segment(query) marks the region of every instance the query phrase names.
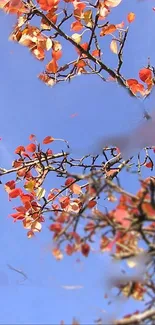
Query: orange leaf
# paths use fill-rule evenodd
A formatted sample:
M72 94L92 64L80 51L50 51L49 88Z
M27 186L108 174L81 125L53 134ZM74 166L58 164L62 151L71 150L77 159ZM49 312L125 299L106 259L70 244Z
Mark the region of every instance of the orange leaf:
M58 51L52 51L52 58L57 61L58 60L62 57L62 51L60 50Z
M61 252L59 248L53 248L52 251L53 256L58 260L61 260L63 258L63 254Z
M52 138L54 137L48 136L44 138L43 143L44 144L48 144L54 141L56 139Z
M39 4L41 9L47 11L55 7L57 7L57 6L59 2L59 0L37 0L38 4Z
M127 19L129 23L133 22L135 19L135 14L132 12L131 12L127 15Z
M144 68L140 70L139 73L139 77L142 81L146 83L150 82L150 81L152 78L152 74L151 70L147 68Z
M83 27L82 23L79 21L74 21L71 25L71 31L80 31Z
M29 239L33 237L34 237L34 232L31 230L27 232L27 236Z
M26 150L30 152L35 152L36 150L36 145L33 143L30 144L26 146Z
M46 66L46 71L49 73L56 73L58 69L58 65L55 59L52 59Z
M36 47L31 49L31 53L35 56L35 58L41 61L44 60L45 56L44 48L43 50L41 47L37 46Z
M111 34L116 31L116 26L114 25L111 25L103 27L100 33L100 36L104 36L110 34Z
M101 51L97 49L92 51L92 55L96 57L100 57L101 53Z

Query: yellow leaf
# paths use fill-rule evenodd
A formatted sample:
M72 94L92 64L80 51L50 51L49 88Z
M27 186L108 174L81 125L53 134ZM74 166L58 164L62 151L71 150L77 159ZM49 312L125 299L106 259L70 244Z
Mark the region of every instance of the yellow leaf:
M111 50L114 54L118 54L118 49L117 42L114 40L112 40L110 44L110 48Z
M82 35L81 35L77 33L73 34L71 37L74 41L75 42L78 44L80 44L80 43L82 39Z
M24 186L24 187L27 191L31 191L30 192L34 190L35 182L35 180L31 180L27 182Z
M88 27L92 27L92 10L88 10L84 12L84 20L86 24Z
M36 190L38 191L36 193L38 200L39 200L45 196L45 189L40 187Z

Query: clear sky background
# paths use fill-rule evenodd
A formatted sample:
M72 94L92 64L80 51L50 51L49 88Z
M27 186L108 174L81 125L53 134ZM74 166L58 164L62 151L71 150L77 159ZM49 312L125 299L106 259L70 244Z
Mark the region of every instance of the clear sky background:
M0 67L0 135L3 139L0 144L0 166L9 168L14 157L14 149L19 145L26 145L28 141L28 136L32 133L36 135L39 141L48 135L67 139L76 155L76 148L86 148L94 142L99 135L107 135L125 131L131 127L141 119L142 111L137 102L128 96L125 91L115 85L104 84L98 77L77 77L70 84L66 83L60 84L53 88L49 88L39 81L36 76L42 71L44 65L33 58L27 49L8 40L14 20L14 18L0 12L0 38L1 42ZM75 262L78 256L69 257L65 256L61 262L56 261L51 255L52 240L46 224L43 225L43 231L31 240L27 239L26 232L20 223L14 224L8 216L12 211L12 207L15 203L10 204L6 194L1 186L0 191L1 199L0 214L0 324L59 324L62 319L69 325L74 316L83 324L91 323L94 319L108 315L100 310L105 310L109 313L115 312L115 317L120 317L125 312L131 311L133 307L138 308L139 304L133 304L133 299L128 306L125 301L107 307L107 303L104 297L107 272L113 269L117 270L117 266L112 265L107 257L101 254L90 254L89 258L80 257L80 263ZM134 11L137 19L131 26L124 53L124 61L123 72L126 78L137 78L139 69L146 65L148 56L152 57L150 62L155 66L155 57L154 50L155 38L154 34L155 26L155 13L152 9L155 4L154 0L139 1L123 0L121 5L113 10L109 20L114 23L120 23L128 12ZM138 183L131 174L127 179L123 173L122 182L128 190L135 192L138 188ZM104 62L115 67L115 56L106 49L103 52ZM28 280L21 284L22 277L8 268L7 263L18 269L22 269L28 275ZM73 291L63 289L62 285L77 285L84 287ZM153 108L154 99L152 96L146 104L148 109ZM52 177L48 188L56 187L59 185ZM65 43L63 50L70 58L71 52ZM71 118L71 115L77 113L77 117Z

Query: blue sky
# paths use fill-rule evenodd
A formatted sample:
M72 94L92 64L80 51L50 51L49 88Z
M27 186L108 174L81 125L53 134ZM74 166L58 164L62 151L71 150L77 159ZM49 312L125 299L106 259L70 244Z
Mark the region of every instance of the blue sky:
M35 134L40 141L47 135L67 139L76 155L76 149L84 149L93 143L98 136L118 133L129 129L141 119L142 113L140 106L119 87L111 84L104 84L98 77L77 77L70 84L64 83L50 89L40 82L36 77L43 68L42 64L33 58L26 48L8 41L14 19L0 12L0 37L1 41L0 80L0 100L1 104L0 135L3 139L0 145L0 165L9 169L14 158L13 151L19 144L28 144L28 137L31 133ZM0 227L1 232L0 239L1 252L0 257L0 324L59 324L62 318L67 324L71 323L72 317L76 317L83 324L89 323L102 315L101 308L110 312L114 309L118 318L122 313L122 308L128 312L133 308L133 301L127 306L125 301L123 307L118 305L107 307L107 303L104 297L104 284L106 271L113 268L107 257L100 254L91 254L89 258L82 258L80 263L76 262L77 256L66 257L60 262L56 261L52 256L50 251L52 242L50 234L45 224L44 230L33 239L28 241L25 231L20 223L14 224L8 216L14 203L10 205L6 194L1 186ZM136 78L139 69L147 64L147 57L151 56L151 63L155 65L154 44L155 12L151 11L155 3L153 0L147 1L123 0L122 5L113 10L110 20L114 23L120 23L126 14L131 11L136 12L136 21L131 26L124 53L124 62L123 73L128 78ZM122 183L128 190L137 191L138 183L132 175L126 179L126 174L122 174ZM8 269L7 264L23 270L27 275L29 280L22 285L17 282L21 279L20 275ZM116 61L114 55L104 49L104 60L113 67ZM63 289L61 285L82 285L82 289L70 291ZM152 96L146 104L147 108L153 107L154 99ZM51 177L51 183L47 186L54 187L58 186L55 179ZM68 51L68 47L64 44L64 53ZM78 113L74 119L70 117L73 113Z

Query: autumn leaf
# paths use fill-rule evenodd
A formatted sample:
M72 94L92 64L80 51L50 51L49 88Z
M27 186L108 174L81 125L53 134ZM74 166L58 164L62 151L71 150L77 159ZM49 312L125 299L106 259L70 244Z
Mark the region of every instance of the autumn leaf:
M39 200L45 196L45 192L46 192L44 188L40 187L39 187L36 192L36 195L38 199Z
M131 222L130 220L130 216L127 210L118 208L114 211L113 216L117 223L118 221L122 226L126 228L127 227L129 226Z
M28 240L29 239L33 237L34 237L34 232L31 230L30 229L27 233Z
M104 36L110 34L111 34L117 30L115 29L117 29L115 25L108 25L110 26L106 26L101 29L100 36Z
M146 163L145 162L145 166L148 168L153 169L153 163L154 162L150 161Z
M118 6L121 2L123 0L105 0L104 2L105 6L110 7L114 7Z
M31 191L30 192L34 190L35 185L36 181L32 179L31 180L27 182L24 186L24 187L27 191Z
M18 146L15 150L15 154L20 154L21 155L24 151L25 153L25 147L23 146Z
M48 136L44 138L43 143L44 144L48 144L54 141L56 139L52 138L54 137Z
M59 198L59 201L62 209L64 209L68 206L70 202L70 198L68 196L64 196L64 197Z
M101 51L97 49L92 51L92 55L96 57L100 57L101 55Z
M15 198L21 195L22 191L20 188L16 188L9 191L9 198Z
M85 22L86 26L91 28L92 26L92 10L88 10L84 12L84 14L83 18Z
M118 49L117 42L114 40L112 40L110 44L110 48L111 50L114 54L118 54Z
M78 195L82 193L82 189L81 188L78 184L75 183L71 185L70 188L70 189L73 193Z
M56 73L58 69L58 65L55 59L52 59L46 66L46 71L49 73Z
M54 223L49 226L49 230L54 232L58 234L59 233L62 231L62 224L57 222Z
M52 251L53 256L58 260L62 260L63 256L63 255L59 248L53 248Z
M82 253L86 258L89 254L90 250L90 246L86 243L85 243L81 245L81 251Z
M132 12L131 12L127 15L127 19L129 23L133 22L135 19L135 14Z
M81 30L82 28L83 30L83 26L81 22L79 21L74 21L71 25L71 31L73 31L77 32Z
M25 147L26 151L28 151L32 153L36 151L36 145L33 143L30 144Z
M50 10L54 8L57 8L57 6L59 2L59 0L37 0L38 4L39 4L41 9L46 11Z
M60 50L58 51L52 51L52 58L57 61L58 60L62 57L62 51Z
M94 200L90 200L88 204L88 208L92 209L95 205L96 207L97 202Z
M80 43L82 39L82 35L77 33L76 33L71 36L72 40L74 40L75 43L80 44Z
M152 78L152 74L151 70L147 68L144 68L140 70L139 73L139 77L142 81L146 83L150 82L150 81Z

